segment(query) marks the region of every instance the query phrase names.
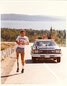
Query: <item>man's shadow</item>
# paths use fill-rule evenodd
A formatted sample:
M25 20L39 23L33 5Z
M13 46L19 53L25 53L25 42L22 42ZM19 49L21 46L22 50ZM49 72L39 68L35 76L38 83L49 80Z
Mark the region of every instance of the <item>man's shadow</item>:
M45 60L33 62L31 59L29 59L25 60L26 65L27 64L31 64L42 63L57 63L53 60ZM21 74L22 73L14 73L16 74L4 75L6 76L1 76L1 78L4 78L13 76Z
M14 73L16 74L4 75L6 76L1 76L1 78L4 78L17 75L22 74L20 73Z

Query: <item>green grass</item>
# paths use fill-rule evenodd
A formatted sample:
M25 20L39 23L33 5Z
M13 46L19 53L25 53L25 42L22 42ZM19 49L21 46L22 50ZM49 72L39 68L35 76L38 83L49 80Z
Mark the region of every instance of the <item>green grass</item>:
M16 45L15 43L1 43L1 50L4 50L10 47L12 47Z

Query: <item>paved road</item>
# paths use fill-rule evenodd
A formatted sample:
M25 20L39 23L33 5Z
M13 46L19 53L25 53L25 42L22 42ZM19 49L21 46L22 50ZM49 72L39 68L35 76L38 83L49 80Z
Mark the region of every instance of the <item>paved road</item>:
M20 62L20 72L18 73L16 73L16 61L15 64L12 70L8 76L7 81L6 79L5 84L46 84L50 85L51 84L56 84L54 85L58 84L62 84L60 85L65 84L67 83L67 81L66 83L67 79L67 69L66 65L67 67L67 62L66 51L67 49L63 47L61 47L62 51L62 55L63 53L62 58L62 59L60 63L56 63L53 61L46 61L43 63L32 63L31 58L30 52L31 50L30 46L32 45L30 45L26 46L25 63L25 71L22 75L21 71L22 67L21 62L21 60L19 60Z

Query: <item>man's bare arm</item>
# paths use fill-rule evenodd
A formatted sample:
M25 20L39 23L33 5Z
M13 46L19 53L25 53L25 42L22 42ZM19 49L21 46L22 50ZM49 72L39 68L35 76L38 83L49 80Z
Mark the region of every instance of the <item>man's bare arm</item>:
M25 43L21 44L23 45L29 45L29 42Z
M21 44L17 41L15 42L19 45Z
M29 45L29 42L26 42L28 43L24 43L27 45Z

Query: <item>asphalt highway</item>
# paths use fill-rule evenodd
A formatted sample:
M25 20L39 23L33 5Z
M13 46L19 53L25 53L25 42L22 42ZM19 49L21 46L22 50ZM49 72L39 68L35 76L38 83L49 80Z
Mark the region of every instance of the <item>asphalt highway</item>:
M25 48L25 63L24 70L25 68L24 73L21 73L22 66L21 63L21 59L19 55L20 69L19 73L16 72L16 68L17 66L15 61L15 63L12 70L8 76L6 82L5 80L5 84L45 84L49 85L52 84L56 85L61 84L62 85L63 84L65 86L67 83L67 58L66 53L67 55L66 49L67 51L66 47L61 47L62 51L62 53L61 62L59 63L54 62L56 61L49 60L42 62L33 63L31 59L31 53L30 55L31 51L31 45L33 44L27 45Z

